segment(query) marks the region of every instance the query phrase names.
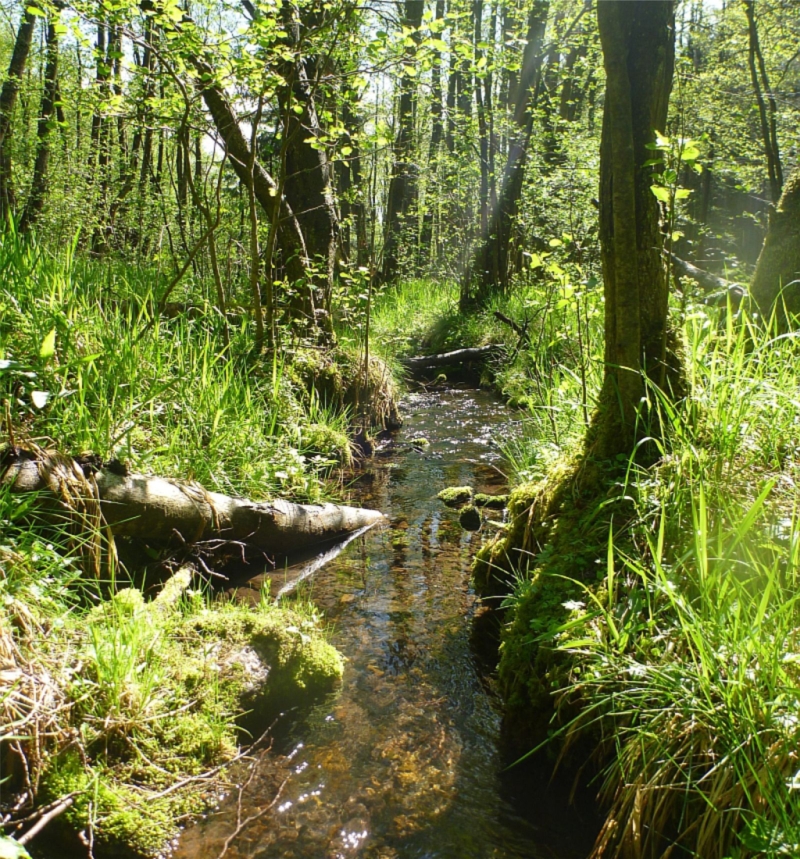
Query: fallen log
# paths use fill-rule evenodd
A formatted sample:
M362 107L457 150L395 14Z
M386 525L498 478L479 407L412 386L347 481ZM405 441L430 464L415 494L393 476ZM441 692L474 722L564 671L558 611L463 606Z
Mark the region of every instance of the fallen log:
M0 484L15 492L49 491L64 499L64 485L84 481L85 490L98 499L102 516L114 535L138 538L151 543L198 543L206 541L231 541L270 554L285 554L332 540L383 521L385 517L378 511L331 504L306 505L280 500L258 502L207 491L197 483L128 473L117 467L83 468L76 460L51 452L32 453L18 450L12 454L6 450L4 467L0 471Z
M403 359L402 363L405 368L412 371L425 369L433 367L437 367L466 364L475 361L481 361L499 352L503 348L496 344L486 346L460 349L445 353L407 358Z
M734 307L738 306L747 293L747 289L738 283L729 281L714 274L701 269L669 252L669 256L673 263L676 271L679 275L693 279L709 294L704 303L716 306L727 304L729 297Z

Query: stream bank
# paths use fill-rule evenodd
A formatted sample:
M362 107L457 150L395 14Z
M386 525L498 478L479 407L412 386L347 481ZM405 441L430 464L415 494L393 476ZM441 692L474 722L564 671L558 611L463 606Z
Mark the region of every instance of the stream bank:
M499 711L492 686L471 643L477 601L469 586L471 562L483 534L462 531L457 512L445 508L435 496L444 486L469 484L478 491L497 496L507 489L497 442L515 432L515 415L489 392L465 388L411 394L405 401L405 426L386 457L379 452L352 487L352 501L382 510L390 518L390 527L365 534L301 586L300 596L313 602L333 626L332 642L347 660L342 686L305 715L288 715L278 726L274 749L260 759L244 792L229 797L215 812L183 834L173 856L177 859L215 859L228 843L228 857L251 856L263 859L360 856L369 859L440 857L487 859L584 859L598 830L591 801L568 807L565 793L550 786L550 773L525 767L511 768L501 748Z

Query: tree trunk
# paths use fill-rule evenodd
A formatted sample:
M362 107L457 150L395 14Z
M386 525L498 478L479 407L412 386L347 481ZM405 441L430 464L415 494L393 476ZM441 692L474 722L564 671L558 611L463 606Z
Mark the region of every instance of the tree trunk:
M755 0L743 0L748 23L748 38L749 42L748 61L752 83L758 107L767 164L770 189L773 203L777 203L781 195L783 176L777 134L777 108L775 99L770 87L759 39L755 18ZM765 91L767 99L765 103Z
M647 379L664 391L674 376L667 372L668 277L661 257L662 239L659 206L651 191L652 173L644 164L654 156L646 146L652 142L654 131L665 127L674 66L674 5L672 0L606 0L598 5L598 18L607 82L601 144L600 231L605 297L605 377L588 449L601 458L631 453L636 442L651 431L643 407Z
M510 146L497 206L492 211L487 230L462 283L460 305L463 312L485 305L494 293L505 291L508 285L509 267L509 249L523 184L526 154L532 132L533 118L530 106L531 94L537 85L542 63L542 48L549 9L549 0L537 0L529 13L527 39L523 55L522 67L513 98L515 131L509 142Z
M99 500L103 517L114 535L130 537L153 543L195 543L207 541L233 541L261 552L284 554L342 537L353 531L380 523L385 517L378 511L330 504L300 505L278 499L270 502L255 502L207 491L197 484L135 474L123 475L102 469L92 476L92 491ZM18 456L4 469L0 484L14 492L37 492L48 490L63 499L62 486L86 483L80 468L74 460L50 452L40 457Z
M800 168L796 168L787 181L777 206L771 215L766 239L757 263L750 290L752 296L760 313L765 320L770 320L774 312L779 330L785 330L790 324L789 316L800 314Z
M250 147L243 134L237 117L222 88L216 81L211 67L200 58L194 57L192 61L200 76L199 88L217 131L222 139L232 166L243 187L247 188L250 178L249 165L251 161ZM283 204L289 209L288 220L293 229L287 229L282 235L283 260L287 275L292 282L302 282L306 275L305 260L307 256L302 231L285 199ZM277 190L277 184L256 158L254 165L253 178L255 197L268 218L272 218L274 208L281 203L272 194Z
M26 234L38 219L44 204L47 188L47 178L50 156L56 98L59 47L56 29L56 22L51 20L48 24L46 38L46 61L42 96L37 128L37 150L30 192L20 224L20 231Z
M434 200L439 191L439 151L444 137L443 90L442 83L443 75L441 50L435 49L433 53L431 76L431 132L428 155L428 179L426 187L426 203L421 229L420 246L427 255L429 263L434 263L438 258L438 242L434 245ZM439 38L440 26L444 21L445 7L445 0L437 0L435 10L435 24L434 32Z
M24 13L18 30L6 79L0 92L0 218L4 227L9 214L13 211L14 199L12 180L12 167L8 144L10 136L11 121L19 90L21 78L24 73L31 46L36 17L29 8Z
M316 104L316 92L318 88L319 58L297 55L291 68L283 75L291 83L278 93L281 114L289 118L283 133L288 135L285 164L285 196L299 223L305 238L307 257L320 273L313 271L310 281L293 284L299 298L293 302L294 316L304 318L309 327L318 327L331 332L330 303L340 240L339 218L334 197L334 172L324 142L316 143L323 135ZM295 45L300 43L299 24L292 23ZM312 21L303 25L312 27Z
M400 250L403 234L415 212L417 197L417 165L413 163L413 136L417 99L416 52L421 36L420 31L424 9L424 0L405 0L403 27L410 29L412 44L406 47L403 65L404 70L400 80L397 116L397 131L394 142L392 174L388 191L382 275L385 282L394 280L400 268Z

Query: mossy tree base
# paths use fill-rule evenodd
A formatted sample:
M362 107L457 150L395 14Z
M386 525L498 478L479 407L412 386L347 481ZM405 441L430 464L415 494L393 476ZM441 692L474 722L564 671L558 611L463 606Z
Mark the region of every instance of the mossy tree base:
M556 648L573 613L586 599L586 590L603 586L610 524L613 518L616 539L632 516L629 495L623 491L624 469L614 461L607 464L584 455L563 461L542 482L518 487L509 498L509 528L479 550L473 569L473 586L487 604L496 606L503 597L508 598L506 624L502 634L498 669L499 687L505 700L504 738L515 753L524 753L544 742L553 729L554 693L565 686L572 666Z

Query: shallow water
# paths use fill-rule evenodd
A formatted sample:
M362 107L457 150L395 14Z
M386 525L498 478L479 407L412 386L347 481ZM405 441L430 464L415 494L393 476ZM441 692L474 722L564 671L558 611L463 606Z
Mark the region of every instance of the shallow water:
M482 492L499 493L506 487L497 442L515 431L513 414L488 393L472 389L410 395L405 401L405 426L389 456L377 456L352 489L352 502L381 509L391 524L360 537L302 586L334 627L333 641L348 659L342 687L299 720L284 719L275 748L262 756L245 791L225 800L218 811L184 834L174 855L180 859L216 859L228 840L226 857L260 859L524 859L580 859L587 854L595 830L590 809L567 808L565 795L550 788L544 776L523 768L508 769L499 747L500 721L489 683L481 674L469 640L476 601L469 588L469 566L483 535L463 532L454 513L435 498L445 486L469 484ZM430 444L414 443L423 436Z

